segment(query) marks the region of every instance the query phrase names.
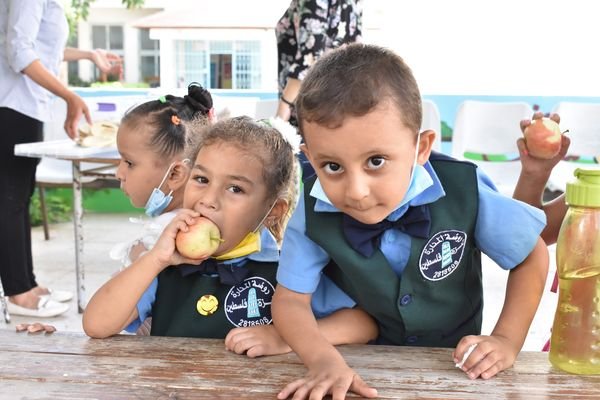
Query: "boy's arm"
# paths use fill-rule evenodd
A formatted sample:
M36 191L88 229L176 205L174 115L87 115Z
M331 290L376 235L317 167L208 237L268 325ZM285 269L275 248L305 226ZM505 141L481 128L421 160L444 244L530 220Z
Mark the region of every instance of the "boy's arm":
M295 381L287 385L278 395L278 399L284 399L293 393L295 399L302 399L310 397L312 399L321 399L328 394L332 395L334 400L343 399L348 390L352 391L359 395L370 398L377 396L377 391L369 386L348 366L339 352L327 340L320 331L312 311L310 301L312 295L296 293L278 284L273 298L272 309L274 323L278 331L284 339L298 355L308 369L307 377ZM302 329L298 329L301 325Z
M480 377L487 379L512 365L523 345L529 328L541 299L548 271L548 253L546 244L539 238L534 249L522 263L510 271L503 308L492 334L488 336L467 336L461 339L454 352L454 362L459 363L471 345L476 346L460 368L472 379Z
M357 308L345 308L336 311L329 315L317 320L319 330L326 340L333 345L350 344L363 344L375 339L378 334L378 327L374 320L364 310ZM238 354L245 354L252 358L260 356L289 353L291 349L272 324L268 325L249 327L240 327L232 329L225 338L225 345L227 349Z
M352 344L363 344L368 342L377 338L379 332L378 326L373 318L363 310L359 308L345 308L336 311L325 317L317 320L319 330L328 342L333 345Z

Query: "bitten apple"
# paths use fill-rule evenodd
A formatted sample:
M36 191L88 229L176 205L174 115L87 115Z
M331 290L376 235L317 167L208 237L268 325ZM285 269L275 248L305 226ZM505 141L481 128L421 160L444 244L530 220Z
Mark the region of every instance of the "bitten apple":
M524 136L529 154L534 157L544 159L550 159L556 156L559 152L561 148L561 132L558 123L548 118L543 118L541 119L534 119L528 127L524 131Z
M188 232L179 231L176 237L176 247L180 254L191 259L200 259L207 258L215 252L222 241L219 229L211 220L203 217L198 217L195 224L189 226Z

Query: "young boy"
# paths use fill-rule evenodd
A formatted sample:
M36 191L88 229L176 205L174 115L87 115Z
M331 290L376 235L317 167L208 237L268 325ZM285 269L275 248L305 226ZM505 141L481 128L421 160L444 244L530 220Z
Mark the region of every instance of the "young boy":
M319 399L328 394L341 400L349 390L367 398L378 395L345 362L339 353L320 334L310 308L310 298L323 272L378 321L380 332L379 344L455 347L453 362L459 363L472 345L476 345L461 367L472 380L478 377L486 379L511 366L521 348L542 295L548 267L548 252L539 235L545 224L544 214L539 210L498 194L493 185L474 165L431 152L434 131L419 132L422 116L420 92L411 71L396 54L376 46L354 44L329 52L312 67L302 85L296 104L300 129L305 142L303 150L317 175L304 181L304 191L285 234L272 309L276 328L309 369L307 376L286 386L279 395L280 400L293 394L295 399ZM481 250L503 268L510 270L505 302L500 318L490 336L480 336L482 312Z

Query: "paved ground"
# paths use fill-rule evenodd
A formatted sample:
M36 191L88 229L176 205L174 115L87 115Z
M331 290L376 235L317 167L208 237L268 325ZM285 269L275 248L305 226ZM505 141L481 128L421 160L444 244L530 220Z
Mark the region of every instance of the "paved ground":
M84 217L84 240L85 285L88 299L119 267L119 263L110 259L108 255L110 249L116 243L124 241L138 234L140 226L129 222L130 214L95 214L87 213ZM51 225L50 232L51 237L49 241L44 240L41 227L32 229L33 252L35 271L39 283L54 288L76 291L76 281L74 269L73 230L72 222ZM490 332L500 312L503 301L507 274L484 256L484 288L485 300L483 333ZM524 347L525 350L540 350L548 337L556 304L556 295L546 290L540 307L531 328ZM77 313L76 299L70 302L71 308L67 313L55 318L46 319L45 322L54 325L58 330L82 332L81 315ZM31 318L14 316L12 323L8 326L0 320L0 328L10 328L19 322L33 322ZM554 247L550 248L551 265L550 279L555 272ZM552 282L548 278L547 289Z

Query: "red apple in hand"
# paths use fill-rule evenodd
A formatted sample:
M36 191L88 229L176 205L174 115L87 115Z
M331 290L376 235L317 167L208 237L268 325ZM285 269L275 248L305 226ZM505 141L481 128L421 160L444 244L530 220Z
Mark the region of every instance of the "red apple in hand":
M560 129L558 123L548 118L543 118L541 119L534 119L528 127L524 131L525 140L528 151L531 156L542 159L550 159L556 156L559 152L561 148L561 141L562 141Z
M192 259L200 259L207 258L215 252L222 241L219 229L211 220L203 217L196 218L196 223L189 226L188 232L178 231L176 238L176 248L182 256Z

